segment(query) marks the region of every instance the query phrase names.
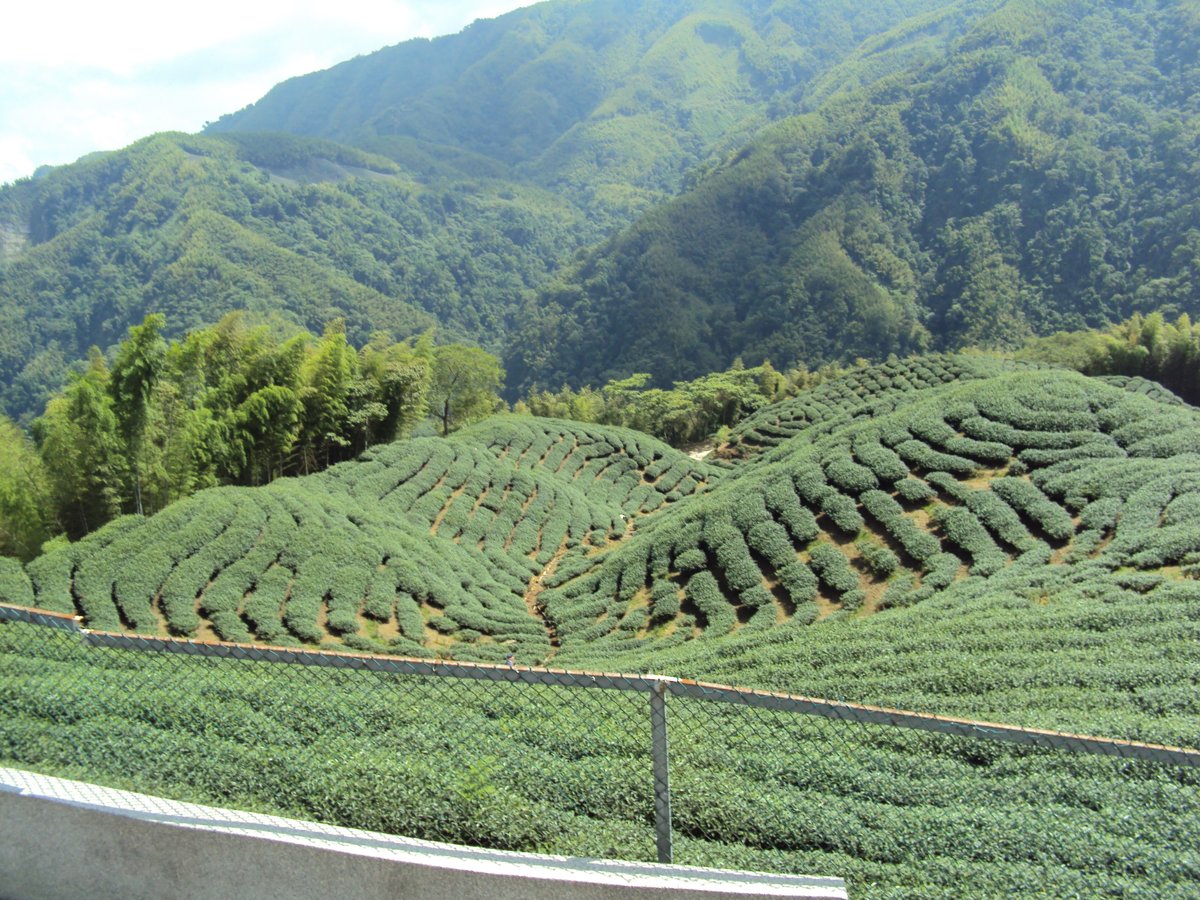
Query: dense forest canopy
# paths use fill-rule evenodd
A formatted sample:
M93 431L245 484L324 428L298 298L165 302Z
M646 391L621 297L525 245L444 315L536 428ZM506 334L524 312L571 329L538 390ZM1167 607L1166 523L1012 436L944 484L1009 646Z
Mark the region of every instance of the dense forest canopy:
M812 110L769 126L680 197L659 207L571 269L527 312L507 355L514 384L602 379L646 370L662 381L726 366L735 357L786 365L973 345L1016 347L1032 334L1100 325L1139 312L1200 312L1200 180L1196 176L1200 124L1195 107L1200 75L1195 3L959 3L961 29L934 57L879 75L874 56L900 42L930 43L925 31L907 24L834 68Z
M162 135L0 189L0 397L8 413L27 421L92 344L109 349L148 313L163 312L173 333L213 324L230 309L273 312L312 332L338 317L358 344L379 330L400 341L437 323L443 339L468 341L505 358L509 397L650 373L654 387L768 359L780 369L971 345L1018 347L1028 335L1104 324L1140 311L1195 312L1197 10L1191 1L1028 4L1022 0L929 0L920 3L622 2L541 3L439 40L407 42L289 82L198 136Z
M284 331L253 323L240 313L231 313L211 328L197 329L170 343L162 337L167 322L161 314L150 315L119 344L111 363L95 348L84 371L75 374L32 423L32 442L9 420L0 418L0 435L9 463L0 474L0 553L31 559L53 534L78 539L123 513L150 514L209 486L265 484L281 476L312 473L359 454L372 445L408 436L432 414L445 433L495 412L503 376L497 360L478 348L454 344L434 345L429 335L396 344L380 333L357 349L349 343L342 320L331 321L320 337L294 327Z
M213 324L229 311L247 310L317 332L332 318L342 318L352 340L361 345L378 331L401 340L438 324L444 340L471 339L495 348L507 317L588 232L577 213L545 191L506 182L421 186L389 160L322 141L286 137L157 135L116 153L101 155L0 190L0 230L12 238L0 254L0 395L10 415L35 415L47 393L61 384L68 364L85 356L89 346L112 347L149 312L165 313L172 334Z

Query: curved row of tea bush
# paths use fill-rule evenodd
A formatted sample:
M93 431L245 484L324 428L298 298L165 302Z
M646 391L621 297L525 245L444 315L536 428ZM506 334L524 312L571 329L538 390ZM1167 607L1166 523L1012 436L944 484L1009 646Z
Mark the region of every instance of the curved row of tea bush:
M1166 403L1095 380L1053 370L1016 370L908 392L908 402L889 412L843 417L798 435L732 470L713 489L652 519L596 569L556 583L545 601L567 649L577 640L616 652L635 650L639 644L727 635L752 625L819 621L831 613L870 612L924 601L962 579L987 579L1009 567L1053 566L1095 559L1111 572L1127 566L1151 569L1200 563L1200 492L1194 480L1200 453L1200 413L1179 403Z
M80 613L91 628L280 643L337 641L360 649L495 660L511 650L523 659L544 659L557 639L553 623L530 613L533 585L553 567L580 574L596 565L596 552L624 535L629 518L644 517L700 490L721 474L646 436L631 432L528 417L505 417L468 430L450 439L417 439L374 448L358 460L308 478L283 480L259 489L223 488L204 492L149 519L125 518L73 545L46 554L29 565L27 581L10 572L5 597L51 609Z

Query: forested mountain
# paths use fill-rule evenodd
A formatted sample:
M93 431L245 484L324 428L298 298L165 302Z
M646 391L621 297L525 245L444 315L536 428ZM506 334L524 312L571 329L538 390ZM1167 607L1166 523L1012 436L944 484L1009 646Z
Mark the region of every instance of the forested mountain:
M945 4L944 0L860 3L849 0L572 0L540 3L490 21L478 21L457 36L411 41L281 84L256 103L209 126L209 132L279 131L330 138L389 156L416 172L513 178L552 188L582 207L593 221L620 225L677 190L687 172L719 151L733 150L770 119L786 113L836 64L873 36L906 19Z
M731 359L818 362L934 347L1015 346L1031 334L1096 325L1140 311L1197 312L1200 280L1200 118L1200 8L1193 2L958 3L934 20L964 26L937 54L898 71L877 64L877 55L907 41L929 46L924 30L912 21L869 43L828 74L810 94L811 111L768 127L683 196L657 209L576 266L530 315L508 358L511 381L598 380L636 370L676 379L727 365Z
M282 85L200 136L161 135L0 190L0 378L6 411L27 417L92 343L108 349L149 312L162 312L178 331L212 323L230 309L247 308L314 331L339 316L357 345L379 330L398 340L438 324L440 340L471 340L505 356L510 397L648 372L656 385L768 359L779 368L967 346L1017 347L1030 335L1113 322L1138 311L1197 312L1200 206L1197 37L1200 13L1195 1L937 0L909 3L560 0L530 7L437 40L407 42Z
M441 339L467 338L492 344L505 328L505 318L566 254L591 234L576 211L544 190L507 182L477 182L424 186L389 160L330 142L284 135L207 137L167 134L150 137L120 152L98 155L0 191L0 295L0 383L10 387L1 394L10 413L38 413L47 390L60 386L68 362L84 357L89 346L111 347L150 312L165 313L173 335L217 322L227 312L241 309L279 318L283 327L319 331L333 318L344 318L349 338L360 346L376 331L401 339L437 325Z

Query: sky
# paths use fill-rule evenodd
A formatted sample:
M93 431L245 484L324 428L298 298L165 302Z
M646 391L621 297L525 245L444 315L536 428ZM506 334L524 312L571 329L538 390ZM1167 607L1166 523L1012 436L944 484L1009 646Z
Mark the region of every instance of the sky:
M118 149L152 133L172 130L196 133L207 123L256 101L277 83L410 38L455 33L478 18L490 18L528 4L533 0L209 0L196 4L171 4L156 0L33 0L9 5L0 32L0 184L30 175L38 166L69 163L93 151Z

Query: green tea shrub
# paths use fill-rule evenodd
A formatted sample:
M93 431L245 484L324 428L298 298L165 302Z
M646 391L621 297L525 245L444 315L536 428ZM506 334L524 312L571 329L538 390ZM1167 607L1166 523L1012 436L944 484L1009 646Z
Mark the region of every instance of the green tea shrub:
M935 591L944 589L954 583L962 564L958 557L949 553L937 553L929 562L926 573L922 581L922 586L927 589Z
M1107 436L1091 436L1088 440L1072 447L1054 450L1030 449L1021 450L1017 457L1028 467L1041 467L1052 466L1065 461L1084 459L1121 458L1127 454Z
M910 476L899 480L895 484L896 492L901 499L912 504L923 504L934 498L937 494L924 482Z
M888 535L898 542L907 554L919 563L925 563L941 551L940 542L933 536L919 527L905 514L903 509L892 497L881 491L868 491L860 498L866 511L878 521Z
M820 580L840 596L859 588L859 578L852 569L844 554L833 545L823 542L817 542L809 550L811 567Z
M704 541L722 571L729 586L735 593L739 593L761 582L762 575L760 569L751 556L740 531L731 524L713 519L705 527Z
M855 502L841 493L830 490L821 501L821 508L834 526L841 531L848 534L857 534L864 526L864 522Z
M852 442L853 452L856 458L878 478L890 483L905 478L908 474L908 467L894 451L880 443L878 433L868 433L857 436Z
M680 601L679 590L675 583L664 579L654 582L651 593L652 603L651 622L658 624L674 620L680 612Z
M1008 561L1008 557L999 548L971 511L962 507L943 507L936 509L933 519L937 526L950 541L967 552L973 560L971 571L974 575L985 576L996 574Z
M778 571L778 575L781 583L795 606L800 607L815 600L819 590L819 582L811 568L800 560L796 560Z
M796 551L786 530L773 519L756 525L751 529L747 537L749 546L767 560L774 569L778 570L788 565L796 559Z
M824 462L824 469L828 482L835 488L852 495L856 495L879 486L878 478L871 469L857 463L847 454L844 448L839 448L839 452Z
M284 634L281 611L289 592L294 574L283 566L273 565L256 578L253 592L246 600L243 613L248 623L258 638L266 643L277 643Z
M991 490L975 490L967 487L946 473L929 473L927 480L942 490L955 501L965 505L984 527L997 538L1020 552L1028 548L1034 540L1018 514L1007 503Z
M912 439L899 444L895 449L899 456L911 466L924 471L945 471L961 477L971 476L980 467L973 461L960 456L941 452L933 449L923 441Z
M784 478L778 478L767 484L764 496L767 506L790 533L796 544L803 546L815 538L820 531L814 516L809 509L802 505L790 481Z
M1004 477L992 481L991 488L1017 512L1026 516L1040 529L1054 541L1062 542L1070 539L1076 530L1069 514L1049 498L1033 483L1020 478Z
M703 569L707 566L708 562L707 556L703 550L697 547L693 547L685 550L675 557L674 563L675 569L683 573L694 572Z
M888 548L879 544L864 535L854 542L862 558L863 562L876 580L886 580L896 572L900 565L898 557Z
M705 569L692 575L688 580L686 588L687 598L696 608L703 621L706 632L711 630L713 634L723 634L732 630L736 624L736 618L733 608L723 596L716 578Z
M22 606L34 606L34 595L33 586L21 563L12 557L0 557L0 602Z

